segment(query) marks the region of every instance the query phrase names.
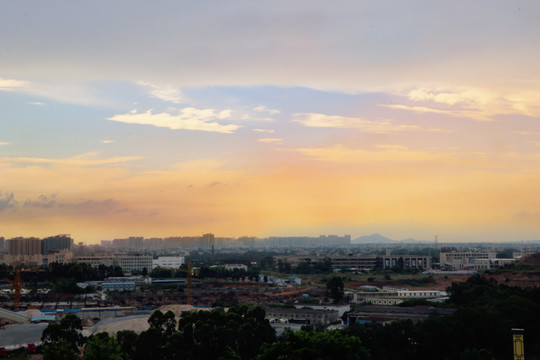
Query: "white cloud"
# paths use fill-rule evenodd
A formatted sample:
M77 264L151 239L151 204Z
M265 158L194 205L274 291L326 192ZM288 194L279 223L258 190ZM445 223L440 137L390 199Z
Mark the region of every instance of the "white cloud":
M116 142L114 140L104 139L100 141L103 142L101 143L108 144Z
M9 145L11 144L8 142L7 142L0 141L0 146L4 146Z
M492 114L483 111L477 110L451 110L432 108L424 106L412 106L396 104L390 105L380 105L390 108L414 112L418 114L430 113L439 114L445 115L453 117L466 118L472 119L478 121L484 121L486 122L493 121Z
M282 143L283 141L283 139L279 138L262 138L257 140L258 142L269 143Z
M267 133L273 133L276 131L272 129L261 129L257 128L252 130L256 132Z
M386 120L376 121L372 121L360 118L321 114L315 113L297 113L293 115L293 121L308 127L337 128L355 128L366 132L377 133L383 133L401 131L409 131L418 129L421 127L414 125L397 125Z
M28 82L19 80L11 79L6 79L0 78L0 91L11 91L26 88L29 84Z
M254 110L258 112L264 112L272 114L278 114L282 111L275 109L270 109L263 105L260 105L254 108Z
M243 121L260 122L273 122L274 120L273 118L267 117L261 117L253 116L248 114L244 114L240 119Z
M171 103L179 104L183 102L183 95L180 89L176 87L168 85L161 85L163 86L153 84L146 82L140 82L137 84L150 88L150 95L155 98L168 102L173 102Z
M454 105L460 103L473 105L484 104L492 101L493 96L485 92L474 89L469 89L458 91L443 91L431 90L424 88L411 90L408 95L409 99L413 101L430 101L450 105Z
M47 103L39 102L30 102L31 105L40 106L45 106L46 104Z
M230 117L230 110L224 110L216 114L215 109L198 109L191 107L179 109L177 114L164 113L166 112L154 114L151 109L143 113L139 113L135 110L125 114L119 114L107 119L110 120L132 124L151 125L158 127L163 127L175 130L192 130L225 133L234 133L241 126L232 124L224 125L214 121L217 119L221 120Z

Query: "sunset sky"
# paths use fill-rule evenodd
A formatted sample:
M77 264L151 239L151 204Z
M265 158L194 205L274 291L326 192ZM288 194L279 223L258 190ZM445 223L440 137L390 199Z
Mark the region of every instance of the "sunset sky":
M36 1L2 1L0 7L0 236L46 236L69 232L76 242L96 243L100 240L133 236L162 237L213 233L217 236L288 236L330 234L360 236L378 232L389 238L449 241L516 241L540 239L540 6L539 0L415 1Z

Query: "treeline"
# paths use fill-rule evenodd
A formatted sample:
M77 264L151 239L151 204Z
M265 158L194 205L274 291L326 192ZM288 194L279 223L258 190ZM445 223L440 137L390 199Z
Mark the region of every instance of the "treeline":
M377 323L351 325L342 330L326 330L325 325L307 326L296 332L288 331L277 337L266 319L263 308L246 306L232 307L226 312L220 308L183 314L178 324L173 313L154 312L149 320L150 328L140 334L127 330L119 332L114 338L102 333L88 338L78 338L72 333L63 336L64 329L81 329L70 324L80 320L73 316L64 318L60 324L48 325L56 331L45 330L43 339L46 343L44 351L44 359L79 359L81 355L75 344L80 343L85 349L82 359L265 359L369 359L392 360L424 359L467 360L509 359L513 357L512 328L523 328L525 332L525 359L540 359L540 288L510 287L476 274L462 283L453 283L449 290L450 300L458 309L454 314L445 316L435 314L416 324L410 321L397 321L384 325Z
M78 282L93 281L100 281L108 277L120 277L124 276L122 269L118 266L110 266L100 265L96 267L83 263L66 263L64 264L55 262L46 265L42 265L38 268L30 270L20 270L21 282L26 283L31 289L33 283L36 288L40 284L47 283L51 285L53 292L62 293L81 293L91 291L96 289L89 288L85 290L80 288L76 285ZM15 280L17 270L14 266L0 265L0 280L6 279Z
M213 278L230 278L234 280L241 280L243 281L247 279L253 281L257 281L259 274L259 270L255 269L249 269L247 270L239 268L227 269L222 266L208 267L210 266L201 266L198 270L197 274L194 277L202 279ZM156 278L187 278L187 268L184 264L180 269L156 268L150 274L151 277Z
M354 325L346 328L345 333L359 338L374 359L394 360L423 359L473 360L480 359L506 359L513 358L512 328L525 328L525 350L527 359L540 359L540 288L522 288L503 285L479 275L476 275L461 283L454 283L447 290L450 295L450 302L458 308L456 313L447 316L433 315L421 322L414 324L410 321L393 322L387 325L376 324Z

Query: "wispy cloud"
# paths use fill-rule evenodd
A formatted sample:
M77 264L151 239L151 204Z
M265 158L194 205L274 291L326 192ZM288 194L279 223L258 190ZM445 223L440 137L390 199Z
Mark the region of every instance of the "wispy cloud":
M260 138L262 139L258 139L257 141L265 143L282 143L283 141L283 139L279 138Z
M420 127L415 125L406 125L394 124L387 120L373 121L360 118L321 114L317 113L295 113L292 121L300 123L305 126L310 127L335 128L355 128L366 132L377 133L384 133L393 132L408 131L420 129Z
M1 212L8 209L12 209L16 207L17 203L14 198L14 194L12 193L5 193L3 194L1 190L0 193L0 212Z
M255 128L257 129L253 129L253 131L263 133L273 133L276 131L272 129L263 129Z
M408 147L400 145L393 145L387 144L389 145L380 144L382 145L376 145L377 148L387 149L398 150L404 150L408 149Z
M171 102L177 104L181 104L184 100L183 95L181 90L176 87L168 85L157 85L146 82L140 82L137 84L150 88L150 95L153 97L167 102Z
M100 143L108 144L113 143L116 141L114 140L104 139L100 141L102 142Z
M528 131L513 131L513 133L526 136L535 135L540 135L540 132Z
M0 91L11 91L25 88L30 84L26 81L24 81L12 79L6 79L0 78Z
M267 107L263 105L260 105L254 108L254 110L258 112L265 112L271 114L277 114L281 113L281 111L277 109L273 109L267 108Z
M68 158L45 158L23 157L12 157L0 158L0 163L15 164L13 163L22 164L50 164L73 165L81 166L83 167L104 165L121 163L143 159L141 157L129 156L105 158L100 158L98 153L92 152Z
M275 121L273 118L269 117L252 116L251 114L245 114L240 118L242 121L261 122L271 122Z
M75 202L65 201L60 201L55 193L51 195L41 195L36 199L28 199L23 203L22 207L26 208L43 209L48 209L53 211L58 214L59 213L87 215L100 215L110 213L123 213L131 211L119 202L113 199L97 200L83 199Z
M4 146L9 145L11 144L8 142L7 142L0 141L0 146Z
M428 113L441 114L453 117L466 118L473 119L479 121L493 121L492 115L480 111L472 110L452 110L440 109L423 106L412 106L396 104L389 105L381 105L390 108L409 111L414 112L418 114Z
M385 150L375 151L351 148L341 145L336 146L324 148L302 148L296 149L302 154L317 160L329 162L340 163L397 163L426 162L455 161L454 156L450 154L419 151L413 151L407 150L402 147L393 145L384 145L378 146Z
M224 110L217 113L214 109L198 109L190 107L179 109L176 114L166 113L166 112L154 114L151 109L143 113L139 113L135 110L125 114L121 114L108 118L109 120L132 124L149 125L167 128L174 130L183 130L206 131L232 134L241 126L232 124L223 125L215 121L229 118L231 115L231 110Z
M453 117L466 118L478 121L493 121L495 116L509 114L518 114L528 116L540 116L540 108L537 101L539 94L534 92L526 92L508 93L474 88L454 89L449 89L443 90L424 87L419 87L401 95L405 96L408 100L421 105L402 104L380 105L385 107L415 112L416 114L428 113L441 114Z

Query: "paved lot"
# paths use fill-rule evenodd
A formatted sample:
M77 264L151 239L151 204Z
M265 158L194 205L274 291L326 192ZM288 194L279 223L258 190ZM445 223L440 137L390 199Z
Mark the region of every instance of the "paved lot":
M0 329L0 346L5 346L5 347L14 345L21 344L35 343L40 341L43 330L49 325L45 323L40 323L38 324L33 324L13 325L8 327L4 329Z

